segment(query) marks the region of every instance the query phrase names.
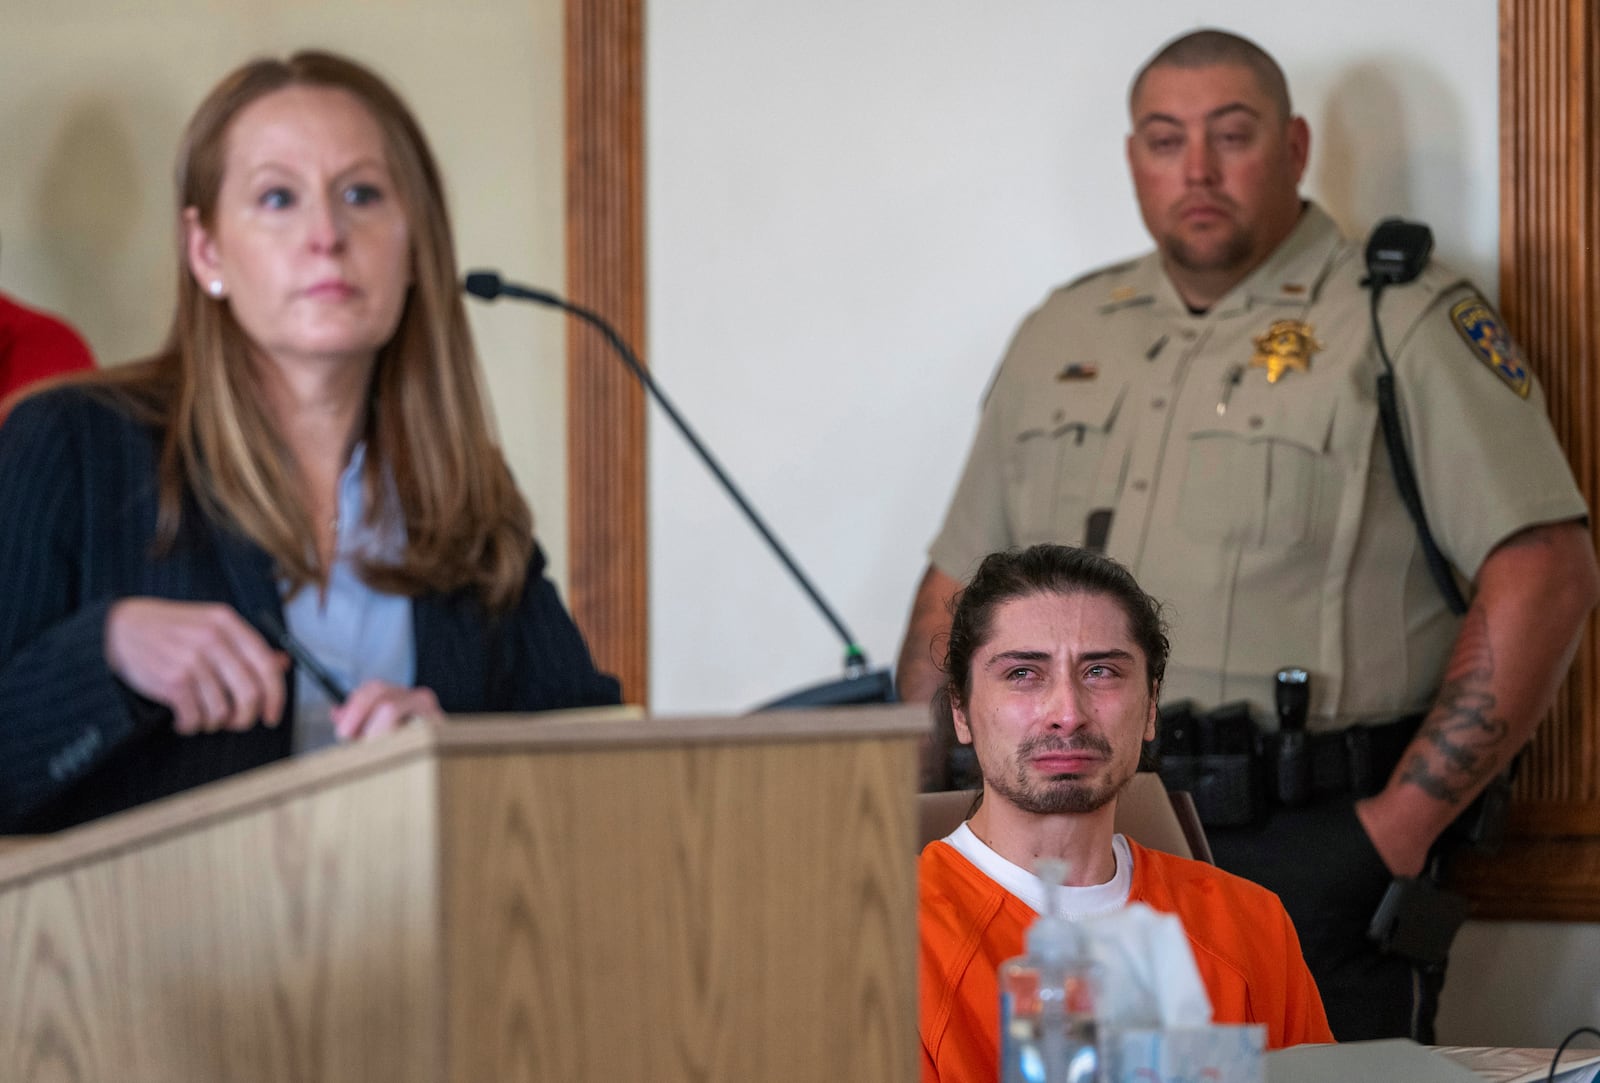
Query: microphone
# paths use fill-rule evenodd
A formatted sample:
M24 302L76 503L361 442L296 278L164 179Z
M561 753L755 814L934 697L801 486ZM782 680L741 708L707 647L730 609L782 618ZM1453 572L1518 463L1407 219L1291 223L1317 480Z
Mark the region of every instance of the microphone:
M482 300L491 301L503 296L532 301L549 306L576 311L576 308L554 293L505 282L494 271L479 271L469 272L465 277L463 285L466 292Z
M733 502L844 643L844 678L809 686L759 706L757 710L896 702L892 677L887 669L870 669L866 653L830 605L685 420L618 332L601 315L551 292L505 281L494 271L480 270L468 272L462 285L468 294L489 302L502 297L533 302L568 312L599 330L650 397L656 402Z

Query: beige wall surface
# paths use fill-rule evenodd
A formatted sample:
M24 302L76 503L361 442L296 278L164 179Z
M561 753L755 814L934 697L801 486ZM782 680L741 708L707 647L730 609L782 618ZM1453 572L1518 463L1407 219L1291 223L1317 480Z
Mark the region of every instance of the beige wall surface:
M1600 926L1587 923L1473 921L1464 925L1453 947L1437 1023L1437 1037L1441 1044L1553 1048L1575 1028L1600 1022ZM1593 1047L1592 1040L1575 1042L1578 1047Z
M558 0L235 0L0 0L0 290L65 316L82 331L103 364L147 354L163 339L172 304L175 272L172 162L181 128L204 94L222 75L251 57L314 46L347 53L391 80L417 113L446 174L461 267L495 266L508 276L560 290L564 279L563 4ZM486 307L469 302L501 435L559 579L564 577L566 542L564 323L547 312Z

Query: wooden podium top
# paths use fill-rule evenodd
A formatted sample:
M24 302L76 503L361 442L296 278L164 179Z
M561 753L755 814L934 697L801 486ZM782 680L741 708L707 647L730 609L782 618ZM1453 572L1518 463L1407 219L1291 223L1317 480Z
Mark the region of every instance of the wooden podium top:
M733 716L644 717L634 708L605 708L550 712L534 715L460 715L440 724L417 724L378 740L330 748L294 757L53 835L25 838L0 836L0 893L15 884L220 818L422 758L583 749L865 739L919 736L931 725L926 705L898 705L780 711Z

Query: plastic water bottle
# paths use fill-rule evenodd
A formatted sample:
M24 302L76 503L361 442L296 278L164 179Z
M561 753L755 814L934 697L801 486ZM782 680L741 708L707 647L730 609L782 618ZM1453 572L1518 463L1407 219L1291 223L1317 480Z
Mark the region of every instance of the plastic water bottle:
M1067 868L1063 862L1041 859L1036 870L1045 887L1045 910L1027 931L1025 954L1004 962L999 969L1001 1083L1098 1083L1101 1078L1094 1017L1099 984L1098 967L1088 958L1074 924L1058 913L1058 895Z

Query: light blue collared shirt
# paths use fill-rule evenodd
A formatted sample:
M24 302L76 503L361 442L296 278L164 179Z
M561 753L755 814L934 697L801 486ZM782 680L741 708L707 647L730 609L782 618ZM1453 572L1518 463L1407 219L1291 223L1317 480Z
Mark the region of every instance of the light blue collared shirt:
M374 677L402 687L410 687L416 677L411 598L378 592L358 578L356 558L393 559L402 552L406 537L401 523L386 523L373 528L363 523L362 467L365 456L365 443L358 443L338 482L336 550L324 596L310 585L289 598L287 581L278 583L283 596L286 628L349 690ZM329 697L301 666L295 666L293 751L297 754L334 744L337 738L331 721Z

